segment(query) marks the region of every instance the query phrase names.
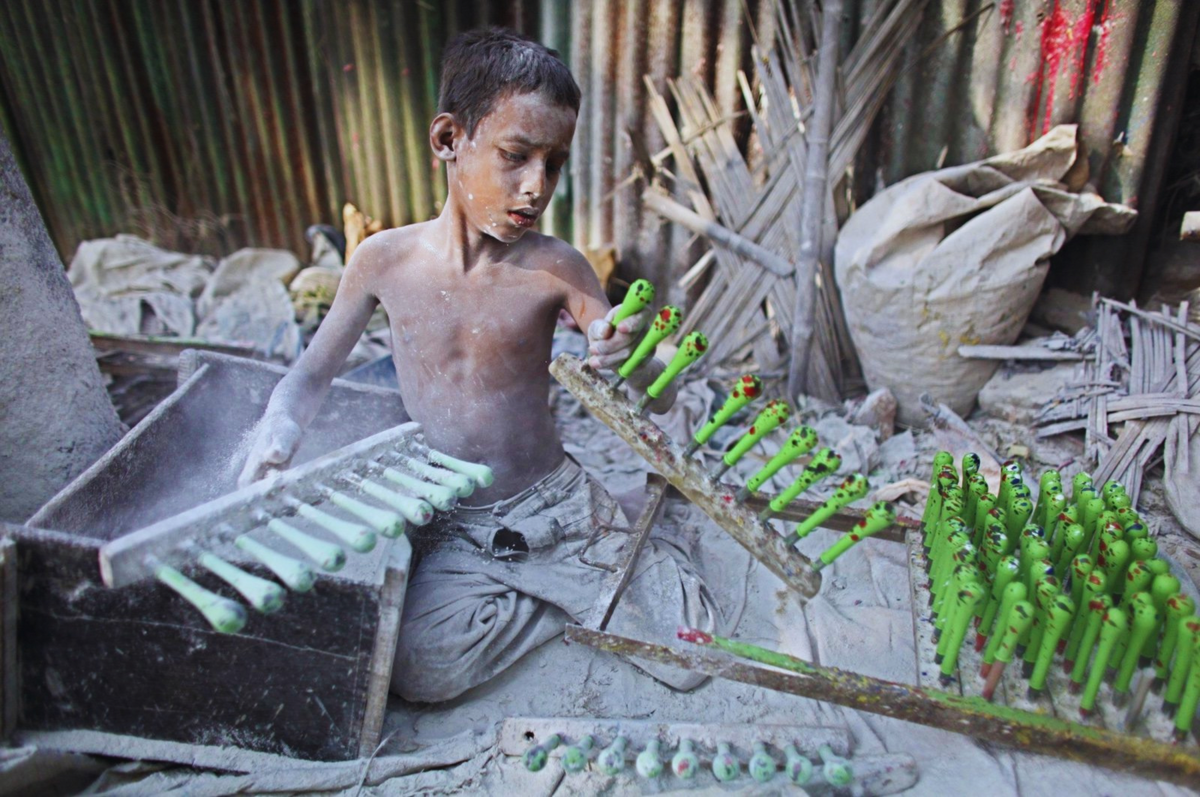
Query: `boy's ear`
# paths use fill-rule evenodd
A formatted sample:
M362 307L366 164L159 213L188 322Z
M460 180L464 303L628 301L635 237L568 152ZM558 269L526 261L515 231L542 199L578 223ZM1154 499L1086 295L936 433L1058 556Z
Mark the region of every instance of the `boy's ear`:
M451 113L440 113L432 121L429 129L430 145L436 157L444 161L452 161L456 159L455 146L458 133L463 131Z

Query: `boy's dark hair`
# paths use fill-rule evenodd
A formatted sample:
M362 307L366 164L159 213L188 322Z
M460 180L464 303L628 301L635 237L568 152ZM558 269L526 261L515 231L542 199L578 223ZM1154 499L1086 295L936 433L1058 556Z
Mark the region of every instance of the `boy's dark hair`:
M454 38L447 46L443 54L438 105L439 113L452 113L472 138L477 125L493 108L496 101L503 96L542 91L555 104L579 111L581 92L567 66L561 61L557 52L506 28L495 27L465 32Z

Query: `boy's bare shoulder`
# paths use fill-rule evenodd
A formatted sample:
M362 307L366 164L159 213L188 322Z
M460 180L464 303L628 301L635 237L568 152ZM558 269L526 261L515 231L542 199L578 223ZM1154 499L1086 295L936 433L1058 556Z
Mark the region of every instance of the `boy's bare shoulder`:
M579 251L565 241L552 236L530 232L521 241L529 244L529 255L537 267L563 280L574 283L591 275L594 279L594 272L587 258Z
M420 222L402 227L392 228L378 232L363 240L356 249L350 264L369 274L390 270L405 263L412 255L414 246L421 240L428 222Z

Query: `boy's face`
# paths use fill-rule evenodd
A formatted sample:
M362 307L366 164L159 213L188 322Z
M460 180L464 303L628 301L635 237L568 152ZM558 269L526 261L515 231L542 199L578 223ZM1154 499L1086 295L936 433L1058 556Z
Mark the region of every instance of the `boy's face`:
M492 110L476 126L474 136L468 138L464 129L455 135L455 179L458 201L472 224L486 234L504 243L514 243L534 225L549 203L566 162L576 123L576 114L571 108L553 104L541 92L510 95L499 99Z

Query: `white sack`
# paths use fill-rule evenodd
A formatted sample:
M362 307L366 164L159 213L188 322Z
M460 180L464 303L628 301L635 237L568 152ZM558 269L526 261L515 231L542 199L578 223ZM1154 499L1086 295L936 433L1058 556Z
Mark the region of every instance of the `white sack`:
M1013 344L1038 296L1048 268L1047 259L1078 232L1117 234L1127 230L1137 215L1132 208L1106 203L1094 194L1070 194L1060 183L1076 159L1075 125L1060 125L1025 149L976 163L913 176L881 192L850 217L840 233L835 250L835 271L851 333L870 389L889 388L899 401L898 421L912 426L923 419L918 396L926 392L961 415L969 414L978 393L993 373L998 363L959 357L957 347L966 344Z

